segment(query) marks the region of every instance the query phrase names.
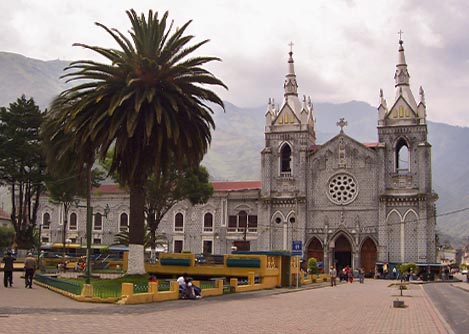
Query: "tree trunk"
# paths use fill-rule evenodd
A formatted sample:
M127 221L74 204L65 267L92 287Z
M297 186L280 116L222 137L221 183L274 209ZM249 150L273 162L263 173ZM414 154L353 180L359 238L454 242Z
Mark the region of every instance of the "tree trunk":
M144 228L144 208L145 200L143 182L136 182L129 185L130 196L129 243L129 247L128 268L127 275L142 274L146 273L144 266L144 237L145 233Z

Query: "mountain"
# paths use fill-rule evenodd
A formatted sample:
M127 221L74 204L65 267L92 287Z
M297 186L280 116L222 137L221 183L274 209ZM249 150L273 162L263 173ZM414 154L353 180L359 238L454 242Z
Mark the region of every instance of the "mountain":
M440 241L450 240L454 246L461 246L469 234L469 225L467 221L467 210L456 213L452 213L469 207L469 158L467 146L469 139L469 128L438 123L428 122L429 141L432 145L432 162L434 190L440 195L437 204L438 226ZM208 167L212 180L260 180L261 158L260 153L264 146L264 131L266 106L251 108L240 108L226 101L226 113L217 108L214 116L216 127L213 136L211 147L203 162ZM27 97L33 97L38 105L44 110L52 98L65 88L66 84L59 79L69 62L59 60L45 61L32 59L12 53L0 52L0 106L7 106L23 94ZM349 123L344 132L361 142L377 142L377 110L365 102L352 101L344 104L318 103L314 105L316 120L317 144L324 143L339 132L336 122L343 116ZM431 105L429 105L429 115L431 118Z

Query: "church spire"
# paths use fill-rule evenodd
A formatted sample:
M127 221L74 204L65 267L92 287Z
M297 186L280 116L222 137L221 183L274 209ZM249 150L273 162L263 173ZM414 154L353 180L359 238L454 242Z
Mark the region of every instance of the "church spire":
M410 76L407 67L403 45L402 35L402 31L399 32L400 37L399 41L398 58L394 79L395 79L395 86L396 90L395 95L395 100L396 102L401 96L410 106L415 113L417 109L417 104L413 95L410 88Z
M292 52L293 43L291 42L289 43L290 49L288 63L288 72L286 75L286 77L284 85L284 93L285 99L288 99L288 96L292 95L297 97L298 95L298 87L296 79L296 76L294 68L293 51Z

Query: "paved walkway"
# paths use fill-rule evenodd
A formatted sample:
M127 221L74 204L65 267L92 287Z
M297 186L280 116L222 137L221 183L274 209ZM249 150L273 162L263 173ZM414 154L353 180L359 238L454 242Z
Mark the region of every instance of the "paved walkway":
M20 277L16 277L13 289L0 287L0 328L7 329L11 333L21 332L42 333L107 333L131 331L135 333L270 333L334 333L345 332L349 334L360 333L407 334L441 334L450 332L420 285L411 285L401 298L396 287L386 287L391 281L377 280L366 280L364 284L355 283L351 284L345 283L334 288L328 287L317 289L301 289L297 290L277 289L258 292L226 295L193 301L183 300L132 306L80 303L36 286L31 289L25 289ZM407 308L393 308L392 303L397 298L405 301Z

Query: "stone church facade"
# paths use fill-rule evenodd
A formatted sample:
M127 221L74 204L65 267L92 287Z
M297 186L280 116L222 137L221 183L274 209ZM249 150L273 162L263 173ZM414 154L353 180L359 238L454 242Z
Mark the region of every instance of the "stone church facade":
M292 241L302 241L304 258L314 257L328 266L334 264L341 268L347 265L364 267L366 272L374 271L376 262L395 263L411 262L422 263L435 263L435 203L437 196L432 192L431 147L427 140L426 107L423 88L419 89L419 103L415 99L409 84L409 74L404 53L403 42L399 40L398 59L395 75L395 96L388 106L381 90L377 124L378 143L361 143L346 134L347 121L343 119L338 120L338 134L321 145L316 142L314 110L310 97L300 99L292 52L289 53L288 69L284 84L284 100L279 108L270 98L265 116L265 146L261 153L261 181L213 182L215 193L207 204L192 206L186 202L178 203L166 216L158 229L165 250L177 252L189 250L195 253L221 254L230 252L233 248L260 251L291 249ZM94 196L93 203L99 218L107 203L111 208L111 213L93 232L93 243L111 244L116 233L128 228L128 195L112 185L105 185ZM42 219L49 219L49 229L43 229L41 237L44 242L59 242L52 232L60 230L60 226L54 227L54 221L59 223L60 209L44 200L41 205ZM75 230L67 229L66 233L71 242L78 243L84 236L86 216L84 209L72 208L69 214L73 216Z

